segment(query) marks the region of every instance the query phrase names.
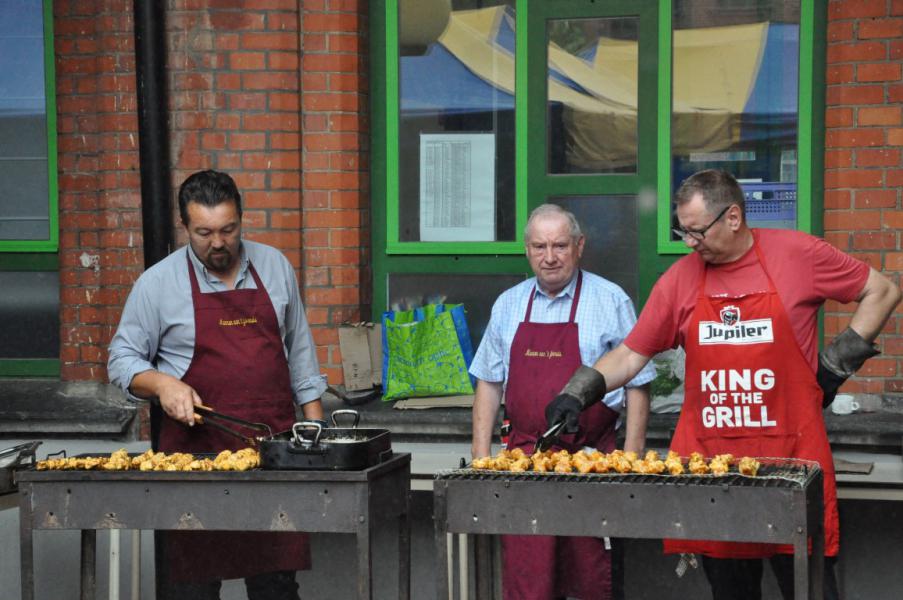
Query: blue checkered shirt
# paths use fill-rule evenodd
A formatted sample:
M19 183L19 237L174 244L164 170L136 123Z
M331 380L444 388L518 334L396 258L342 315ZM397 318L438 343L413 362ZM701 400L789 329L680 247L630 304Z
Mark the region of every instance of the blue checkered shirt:
M506 382L509 368L510 350L517 328L524 318L530 294L535 294L530 321L538 323L559 323L568 321L576 284L576 275L567 286L553 298L538 289L535 276L503 292L493 305L490 321L470 368L470 373L479 379L490 382ZM620 344L635 324L636 316L632 302L619 286L599 276L583 271L583 282L575 320L578 324L581 358L584 365L591 366L602 356ZM651 360L626 386L636 387L649 382L656 376ZM624 389L620 388L607 394L604 399L605 404L618 412L624 404Z

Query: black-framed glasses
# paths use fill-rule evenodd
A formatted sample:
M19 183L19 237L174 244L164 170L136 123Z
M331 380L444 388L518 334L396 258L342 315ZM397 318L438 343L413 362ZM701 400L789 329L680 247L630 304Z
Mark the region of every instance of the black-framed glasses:
M683 240L685 241L688 237L700 242L705 239L705 233L722 218L733 205L733 204L727 206L707 225L701 229L697 230L688 230L681 227L676 228L672 228L672 232Z

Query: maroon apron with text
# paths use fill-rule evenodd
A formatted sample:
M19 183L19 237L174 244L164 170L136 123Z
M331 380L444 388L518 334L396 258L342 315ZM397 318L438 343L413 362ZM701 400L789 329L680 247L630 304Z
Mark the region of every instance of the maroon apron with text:
M766 269L758 242L754 238L754 250L768 281L769 291L729 298L705 296L705 273L700 283L697 302L687 333L685 400L670 448L684 456L696 450L709 457L728 452L737 457L791 457L817 461L824 472L824 511L825 555L835 557L839 548L839 530L833 461L822 415L821 392L812 369L798 345L786 312ZM794 552L791 545L702 541L665 540L665 553L697 553L718 558L755 558Z
M568 323L531 323L530 318L536 289L532 289L524 320L518 327L511 347L509 373L505 394L506 412L511 424L508 449L518 447L530 454L538 437L547 429L544 411L547 404L560 392L571 376L582 364L579 347L578 326L575 319L582 283L582 273L578 271L578 277ZM604 600L611 597L610 581L611 559L601 539L589 537L567 537L504 535L502 539L503 561L503 595L506 600L549 600L553 598L569 596L587 600ZM562 436L556 450L564 448L574 453L586 445L608 453L614 449L616 413L600 401L581 414L579 433Z
M193 265L189 258L188 266L194 308L195 344L192 361L182 380L196 390L204 404L220 412L255 422L267 423L275 433L290 429L296 420L288 365L276 315L271 300L253 265L248 265L257 289L241 289L201 294ZM197 532L167 531L164 548L170 581L195 582L241 578L262 573L311 568L307 534L280 532ZM215 453L225 449L237 450L247 445L236 438L202 425L189 427L164 416L161 426L159 446L165 452Z

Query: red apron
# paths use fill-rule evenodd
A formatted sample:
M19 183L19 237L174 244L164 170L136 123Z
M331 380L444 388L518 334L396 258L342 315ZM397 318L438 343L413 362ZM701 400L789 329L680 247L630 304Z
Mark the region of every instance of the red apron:
M697 302L687 333L685 400L670 448L684 456L696 450L709 457L722 453L755 457L795 457L819 462L824 472L824 509L825 555L835 557L839 548L839 530L833 460L823 420L820 389L812 369L800 350L786 312L767 271L758 243L754 238L754 250L768 281L769 290L736 298L708 297L704 294L707 268L700 283ZM697 541L665 540L665 553L697 553L718 558L755 558L794 552L791 545Z
M296 419L288 365L276 315L268 294L253 265L248 265L257 289L240 289L202 294L190 258L188 264L194 309L195 343L192 361L182 380L197 391L204 404L224 413L252 421L266 423L276 432L290 429ZM171 582L196 582L241 578L262 573L311 568L307 534L279 532L197 532L167 531L164 549ZM246 445L236 438L202 425L189 427L165 417L161 424L159 447L166 452L214 453L226 449L236 450Z
M582 283L582 274L579 270L569 320L565 323L531 323L530 319L535 289L531 291L524 321L518 327L511 348L508 380L505 394L506 412L511 424L509 448L518 447L531 454L536 440L547 428L544 412L547 403L558 394L572 375L582 364L579 347L578 326L575 319ZM589 537L567 537L504 535L502 539L503 561L503 595L506 600L548 600L558 597L570 596L586 600L603 600L611 597L610 581L611 559L601 539ZM563 436L557 449L564 448L574 452L587 445L608 453L614 449L614 425L618 415L601 401L581 414L579 433Z

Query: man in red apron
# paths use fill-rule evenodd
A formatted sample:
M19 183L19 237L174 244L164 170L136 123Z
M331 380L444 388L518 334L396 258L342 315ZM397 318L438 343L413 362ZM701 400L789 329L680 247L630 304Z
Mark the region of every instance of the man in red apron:
M488 456L504 385L505 411L511 426L507 448L520 448L530 455L538 437L546 430L545 400L559 390L576 368L592 369L582 366L619 344L635 320L632 304L623 291L612 283L577 268L585 241L572 214L555 205L540 205L528 220L526 239L527 256L536 277L504 292L494 304L491 320L469 371L478 379L473 411L473 457ZM505 600L546 600L568 597L590 600L611 598L611 555L602 539L586 537L512 536L502 536L503 590ZM569 423L569 434L561 437L556 448L576 452L588 446L606 452L614 450L617 410L624 401L622 396L604 399L600 391L589 408ZM628 390L628 410L635 406L648 407L648 392L641 386L655 377L650 368L634 380ZM628 435L628 446L642 448L643 440Z
M325 384L320 377L291 265L276 249L241 240L241 197L232 179L225 174L207 170L188 177L179 192L180 210L190 245L149 269L134 287L111 349L110 378L125 383L130 393L143 398L157 397L166 415L161 421L158 449L167 452L215 453L225 449L237 450L245 444L214 429L194 424L194 404L202 403L224 413L270 426L274 432L290 429L295 420L296 383L301 369L307 373L308 386L297 394L309 400L301 405L306 419L323 419L319 396ZM272 532L166 532L162 545L158 598L202 600L218 598L221 579L245 578L249 600L298 599L295 570L310 568L307 534ZM130 352L142 353L156 368L147 369L129 364ZM168 306L169 297L181 295L187 299ZM120 372L135 371L130 379ZM187 354L187 365L177 360Z
M839 531L833 461L821 413L842 383L876 352L871 344L902 297L899 289L881 274L814 237L794 231L750 229L745 222L744 197L735 179L727 173L709 170L696 173L683 183L676 196L679 228L674 230L694 252L676 263L658 280L637 324L623 344L594 364L594 377L581 372L549 406L560 413L579 414L586 402L587 389L613 389L623 384L658 352L681 345L686 351L685 399L671 448L684 456L695 450L709 456L729 452L736 456L789 457L818 461L824 471L825 597L838 598L832 565L839 549ZM769 544L666 540L666 553L701 553L705 572L716 600L758 600L761 596L762 558L769 558L785 599L793 597L792 547ZM842 302L859 301L849 326L818 356L816 313L828 297Z

